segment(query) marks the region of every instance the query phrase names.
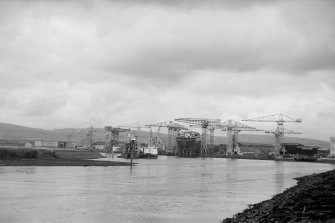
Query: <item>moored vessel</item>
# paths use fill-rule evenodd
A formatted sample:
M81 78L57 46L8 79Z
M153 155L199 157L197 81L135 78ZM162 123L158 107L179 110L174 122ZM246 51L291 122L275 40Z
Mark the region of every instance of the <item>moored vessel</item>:
M158 157L158 150L156 146L146 146L148 147L143 147L140 149L140 153L139 158L148 159L157 159Z

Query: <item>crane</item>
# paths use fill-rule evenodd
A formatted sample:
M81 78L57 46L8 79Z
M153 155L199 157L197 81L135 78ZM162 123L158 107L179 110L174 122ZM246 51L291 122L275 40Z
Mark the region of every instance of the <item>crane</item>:
M208 128L210 134L209 141L209 145L206 146L209 146L211 150L214 148L214 131L218 128L220 127L216 124L213 123L209 125ZM190 125L190 127L193 127L202 128L202 125L196 124L198 125Z
M226 155L230 155L235 153L240 154L240 150L238 144L238 133L242 131L262 131L264 130L259 130L255 128L238 122L230 119L229 120L218 125L218 127L220 127L222 131L227 131L227 137L228 141L227 146Z
M113 147L114 145L117 146L119 142L119 136L120 132L126 132L131 130L129 129L124 129L119 127L105 126L106 137L105 144L106 151L108 151L108 147L110 149L112 153L112 158L113 156Z
M275 138L274 149L274 155L277 156L279 155L281 150L282 150L282 144L284 141L284 134L299 134L301 133L290 131L292 130L287 130L283 127L285 122L296 123L301 123L303 119L299 118L295 119L283 114L275 114L277 115L272 115L242 120L245 121L264 122L275 122L277 123L277 127L275 131L266 131L266 133L270 133L274 134Z
M213 142L214 140L214 134L215 126L219 124L220 124L221 120L219 119L215 119L195 118L178 118L180 119L175 119L175 121L180 122L182 122L190 124L194 126L198 126L202 128L201 143L201 155L206 155L207 153L207 129L211 130L210 131L210 138Z
M136 129L137 132L142 131L143 128L149 128L150 132L149 130L150 134L149 132L150 135L149 136L149 144L152 145L153 145L153 138L152 127L150 127L145 125L141 125L137 122L136 121L135 125L120 125L116 127L123 128Z
M97 131L97 130L94 129L92 125L88 128L90 129L85 129L79 130L75 132L70 132L73 133L80 133L78 134L82 133L83 130L88 131L85 134L85 136L83 140L84 143L87 147L88 148L92 149L93 141L93 135L94 137L93 133ZM68 137L69 141L71 138L71 134L69 134Z
M168 138L167 143L168 151L171 152L176 152L171 150L174 146L172 144L172 140L174 133L177 133L181 131L179 130L187 130L187 128L182 125L179 124L171 121L166 121L158 123L150 124L144 126L151 127L158 127L158 133L160 128L164 127L168 129ZM159 137L158 139L160 140ZM151 139L152 141L152 138Z
M142 125L138 122L133 122L135 123L131 123L122 125L118 125L117 127L124 128L136 129L136 131L141 131L142 128L146 128L146 127Z
M280 153L281 150L284 154L285 153L285 149L282 145L284 141L284 134L300 134L302 133L291 131L292 130L283 129L279 130L277 127L276 130L272 131L265 131L265 133L270 133L274 135L275 137L275 142L274 144L275 150L274 154L278 156Z

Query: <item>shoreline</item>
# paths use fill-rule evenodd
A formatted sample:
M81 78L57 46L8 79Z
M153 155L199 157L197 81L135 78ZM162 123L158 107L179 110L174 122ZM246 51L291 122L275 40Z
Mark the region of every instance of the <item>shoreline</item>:
M52 150L54 151L46 150L37 150L25 149L17 150L7 149L2 149L0 152L2 152L0 158L0 166L130 166L130 162L118 161L109 161L99 160L100 158L104 158L104 156L97 152L93 151L85 151L63 150Z
M234 159L238 159L257 160L263 160L276 161L293 162L297 162L316 163L322 163L331 164L335 164L335 158L320 158L315 161L297 161L292 158L282 158L276 159L273 157L260 157L242 156L235 156L217 155L208 155L203 157L212 158L217 158Z
M130 166L130 162L112 161L108 161L88 160L84 160L62 159L1 159L0 162L0 166Z
M298 181L296 185L287 189L283 192L274 196L271 199L263 201L259 203L251 205L241 213L239 213L230 218L223 219L222 223L254 222L271 222L275 223L286 222L301 222L305 223L310 222L335 222L335 170L331 170L326 172L304 176L299 178L294 178Z

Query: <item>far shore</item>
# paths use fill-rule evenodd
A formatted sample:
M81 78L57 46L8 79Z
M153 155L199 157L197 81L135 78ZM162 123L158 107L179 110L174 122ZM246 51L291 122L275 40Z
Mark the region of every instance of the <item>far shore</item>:
M7 159L3 160L4 159L0 160L0 166L130 166L129 162L108 161L90 160L74 160L52 159Z
M269 156L263 157L251 156L247 156L237 155L233 156L221 155L208 155L204 157L214 158L218 158L235 159L239 159L258 160L270 160L275 161L294 162L307 162L309 161L297 161L292 158L282 158L276 159L273 157ZM322 163L331 164L335 164L335 158L320 158L315 161L309 162L311 163Z
M17 150L13 149L1 149L0 154L0 166L131 166L130 162L114 161L107 161L97 160L105 157L98 152L96 151L86 151L64 150L56 150L52 151L48 150L43 150L21 149Z

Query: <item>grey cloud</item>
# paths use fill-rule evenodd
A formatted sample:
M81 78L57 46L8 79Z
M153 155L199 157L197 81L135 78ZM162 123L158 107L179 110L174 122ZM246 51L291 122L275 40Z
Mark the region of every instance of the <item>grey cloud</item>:
M242 72L259 70L265 67L294 73L325 69L334 69L334 41L332 3L305 4L306 14L300 11L299 4L277 3L268 4L263 1L252 1L248 3L237 1L207 3L186 1L137 1L136 3L119 1L100 1L79 3L75 1L63 1L62 3L42 1L32 1L33 7L29 9L24 8L28 3L15 4L24 16L13 17L13 12L8 14L9 19L3 20L1 32L7 35L2 37L2 61L3 73L14 73L26 82L31 78L50 79L59 79L101 81L121 75L153 81L161 80L162 84L170 84L175 81L194 76L195 71L212 70ZM194 5L196 10L165 9L164 5ZM313 14L313 10L319 11L325 9L322 13L326 15L323 19L312 19L308 16ZM215 11L201 5L230 4L233 8L218 7ZM311 24L323 31L321 35L310 28ZM134 17L125 23L120 22L130 17ZM64 24L50 23L53 19ZM157 8L151 4L162 6ZM123 10L118 12L115 7ZM44 12L38 11L42 7ZM239 4L243 10L238 9Z
M249 112L270 113L280 110L306 114L312 117L324 116L319 111L333 110L335 78L334 50L334 4L330 1L293 1L287 2L277 1L126 1L47 1L0 1L0 91L2 95L11 95L0 97L3 106L0 110L0 117L6 117L10 120L29 120L37 126L58 126L90 124L101 125L105 122L117 123L127 123L130 119L143 121L164 120L178 116L219 116L224 112L243 116ZM57 83L65 81L59 88Z

